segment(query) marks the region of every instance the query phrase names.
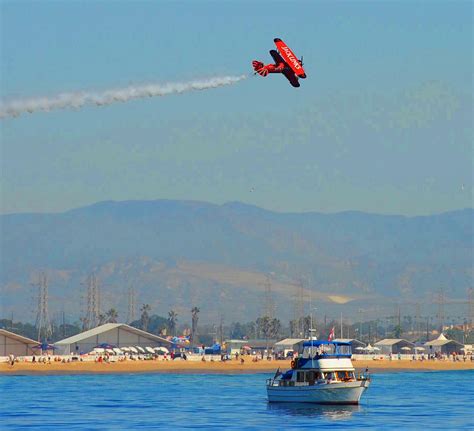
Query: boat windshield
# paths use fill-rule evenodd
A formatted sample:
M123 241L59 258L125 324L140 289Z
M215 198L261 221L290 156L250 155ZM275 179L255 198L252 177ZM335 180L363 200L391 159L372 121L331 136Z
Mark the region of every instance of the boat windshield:
M316 358L332 356L341 356L350 357L352 353L350 344L328 343L312 343L312 345L305 345L303 351L302 358Z

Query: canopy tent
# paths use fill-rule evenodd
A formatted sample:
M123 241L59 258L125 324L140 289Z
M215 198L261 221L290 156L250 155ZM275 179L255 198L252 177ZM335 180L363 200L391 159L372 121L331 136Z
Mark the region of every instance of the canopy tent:
M101 343L97 345L96 348L111 349L112 349L117 346L107 343Z
M48 351L52 350L53 351L57 349L55 346L46 342L44 342L32 347L32 349L44 351Z

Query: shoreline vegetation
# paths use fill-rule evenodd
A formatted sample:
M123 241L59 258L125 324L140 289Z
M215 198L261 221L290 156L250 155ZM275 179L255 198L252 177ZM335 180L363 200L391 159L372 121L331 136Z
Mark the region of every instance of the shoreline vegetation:
M8 363L0 363L0 375L16 375L103 374L154 373L199 374L211 374L215 373L228 374L274 373L279 367L282 371L290 368L290 361L284 360L263 360L256 362L247 359L242 365L238 360L218 361L187 361L181 360L169 361L155 360L135 361L129 360L117 362L94 362L90 361L65 363L59 362L42 363L16 362L13 366ZM367 368L371 373L386 372L440 371L457 370L474 370L474 361L461 362L427 360L423 361L397 360L358 360L352 362L357 371L363 371Z

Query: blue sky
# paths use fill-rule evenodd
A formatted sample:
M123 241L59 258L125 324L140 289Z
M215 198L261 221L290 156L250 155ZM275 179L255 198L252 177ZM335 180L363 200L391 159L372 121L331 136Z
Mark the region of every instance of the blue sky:
M472 6L470 2L355 2L279 1L111 2L1 2L1 97L6 100L80 90L98 90L151 82L185 81L198 78L249 73L252 59L270 62L268 50L273 48L273 37L282 37L304 61L308 78L295 90L281 76L253 77L234 86L162 98L139 100L107 107L33 114L1 121L2 155L2 213L60 211L102 200L151 199L193 199L219 203L237 200L280 211L324 211L360 210L380 213L427 214L472 206Z

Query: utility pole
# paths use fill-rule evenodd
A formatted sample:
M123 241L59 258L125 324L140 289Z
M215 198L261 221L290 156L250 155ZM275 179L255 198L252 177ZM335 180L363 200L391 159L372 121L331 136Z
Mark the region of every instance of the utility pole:
M223 344L223 316L221 312L220 316L219 331L219 336L220 346L224 345Z
M341 311L340 318L340 338L343 339L343 318L342 313Z
M304 286L303 281L301 278L299 281L297 295L297 322L299 334L298 333L299 337L304 337L304 326L305 328L304 319Z
M361 342L362 340L362 321L363 311L365 310L360 309L358 310L359 314L359 338Z
M134 286L130 285L128 293L128 306L127 323L129 324L135 320L135 307L136 309L135 302L135 293Z
M38 298L36 320L37 339L41 343L43 339L48 339L52 334L52 329L50 320L49 316L48 305L48 283L46 275L44 272L39 274L37 286L38 288Z

